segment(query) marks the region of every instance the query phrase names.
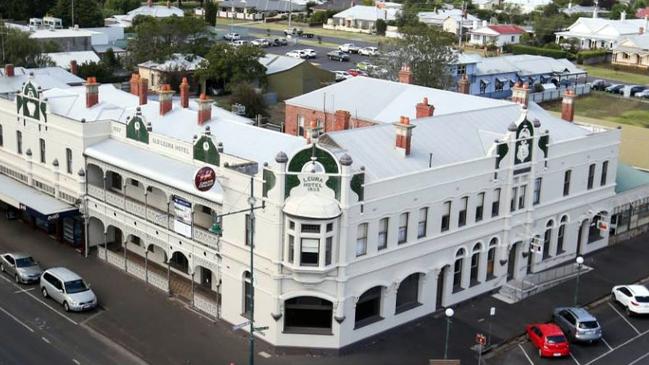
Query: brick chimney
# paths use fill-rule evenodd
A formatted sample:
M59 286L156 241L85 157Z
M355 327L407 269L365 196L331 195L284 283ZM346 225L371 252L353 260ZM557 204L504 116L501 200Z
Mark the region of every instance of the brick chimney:
M70 73L77 75L78 73L78 65L76 60L71 60L70 63Z
M463 75L461 79L458 82L458 92L464 94L469 94L470 92L470 83L466 75Z
M148 7L152 7L152 0L147 0L147 5Z
M350 112L349 112L345 110L336 110L335 115L334 127L333 130L335 131L342 130L346 130L350 128L350 120L351 116Z
M143 105L147 104L148 94L148 80L145 78L140 78L139 81L138 91L139 99L139 105Z
M172 110L172 97L174 92L169 84L163 84L159 93L159 107L160 115L163 116L168 112Z
M130 93L134 95L139 95L139 82L140 78L138 73L133 73L129 82L130 84Z
M197 101L198 105L198 123L200 126L211 119L211 106L212 102L206 98L205 93L202 93Z
M519 80L512 88L512 101L516 103L520 104L526 108L528 104L529 94L529 84L527 83L522 84Z
M96 77L88 77L85 85L86 89L86 108L90 108L98 103L99 89L98 90L99 85L96 81Z
M4 76L9 77L14 77L15 75L14 69L14 65L12 64L6 64L4 67Z
M183 77L182 81L179 87L180 91L180 103L182 108L188 108L189 98L189 89L190 87L188 81L186 77Z
M429 104L428 99L427 97L424 97L422 102L416 104L416 118L419 119L419 118L432 117L435 109L434 106Z
M576 96L575 92L571 89L567 89L564 94L562 102L562 106L561 117L564 121L573 122L574 118L574 100Z
M412 130L415 126L410 124L410 120L408 117L402 116L399 122L392 123L396 128L396 139L395 148L402 157L406 157L410 155L411 149Z
M399 80L399 82L408 84L412 84L413 78L410 66L406 65L403 65L398 74Z

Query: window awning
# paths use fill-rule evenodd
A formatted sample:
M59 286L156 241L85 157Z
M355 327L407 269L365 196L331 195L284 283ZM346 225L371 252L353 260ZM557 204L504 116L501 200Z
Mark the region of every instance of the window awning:
M49 216L77 210L77 208L59 200L11 178L0 174L0 200L10 205L20 209L29 209L37 212L45 216Z
M506 83L510 80L504 77L498 77L497 80L502 83Z
M481 83L485 85L488 85L490 82L487 80L483 80L485 79L479 81L481 82Z

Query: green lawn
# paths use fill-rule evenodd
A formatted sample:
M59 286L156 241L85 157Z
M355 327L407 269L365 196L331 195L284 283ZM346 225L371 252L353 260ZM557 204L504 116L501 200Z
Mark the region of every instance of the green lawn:
M575 115L599 119L612 122L649 128L649 103L639 100L616 97L604 93L596 92L584 97L580 97L575 100ZM547 109L553 111L561 111L561 100L542 105Z
M616 80L624 83L645 85L649 85L649 75L639 74L621 71L617 71L608 66L594 65L577 65L587 71L589 75L594 78L600 78L612 80Z

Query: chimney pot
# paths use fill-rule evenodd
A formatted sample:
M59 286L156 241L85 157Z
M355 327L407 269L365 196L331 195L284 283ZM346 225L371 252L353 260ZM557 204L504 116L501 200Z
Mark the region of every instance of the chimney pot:
M172 110L172 105L173 107L172 100L173 92L169 84L163 84L160 91L159 96L159 107L160 115L164 115Z
M574 100L576 96L575 92L571 89L567 89L563 97L562 101L562 105L561 118L566 121L573 122L574 118Z
M422 102L417 104L416 107L416 118L419 119L419 118L432 117L434 113L435 108L431 105L429 105L427 97L424 97Z
M398 76L399 78L399 82L408 84L412 84L413 80L412 72L410 66L406 65L403 65L399 72Z
M529 97L529 84L524 82L524 84L519 81L518 80L514 87L512 87L512 101L516 103L520 104L525 108L527 108Z
M139 82L140 78L138 73L133 73L129 82L130 86L130 90L131 94L135 95L139 95Z
M179 88L180 88L180 103L182 108L188 108L189 98L189 86L190 88L188 81L186 77L183 77L182 81Z
M351 116L350 112L349 112L345 110L337 110L335 113L335 122L333 130L336 131L341 130L345 130L350 128L350 122Z
M86 89L86 108L90 108L98 103L98 92L99 94L98 84L95 77L88 77L85 85Z
M405 116L401 116L399 122L393 123L396 129L396 134L395 149L404 157L410 155L411 149L412 129L416 126L410 124L410 119Z
M148 94L148 80L145 78L140 78L139 81L139 85L138 89L139 95L139 105L143 105L147 104Z
M78 65L76 60L71 60L70 63L70 73L77 75L78 73Z
M462 76L458 83L458 92L464 94L469 94L470 88L470 84L466 74Z
M205 123L211 119L211 101L207 99L206 93L202 93L197 101L198 105L198 124L201 125Z
M14 65L12 64L6 64L4 68L4 73L6 77L13 77L15 76Z

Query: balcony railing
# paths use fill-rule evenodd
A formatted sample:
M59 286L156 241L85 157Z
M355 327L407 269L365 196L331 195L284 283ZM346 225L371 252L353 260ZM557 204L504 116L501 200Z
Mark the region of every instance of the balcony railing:
M193 239L213 249L218 249L218 236L201 227L195 226L193 228Z

